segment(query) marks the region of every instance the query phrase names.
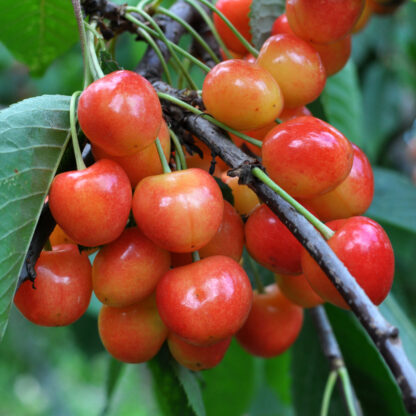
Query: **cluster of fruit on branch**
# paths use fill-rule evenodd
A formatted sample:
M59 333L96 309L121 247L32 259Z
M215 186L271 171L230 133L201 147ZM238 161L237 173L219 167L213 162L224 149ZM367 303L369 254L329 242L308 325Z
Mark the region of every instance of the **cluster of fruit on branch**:
M215 174L232 188L235 207L225 201L217 181L207 172L211 166L209 151L195 138L197 146L203 151L203 159L185 154L180 140L163 119L159 96L205 117L202 111L156 91L146 79L132 71L120 70L98 78L81 93L76 115L77 94L71 101L71 125L78 170L57 174L51 186L48 199L51 211L59 227L51 237L52 251L44 250L36 265L37 280L22 284L15 296L15 304L28 319L37 324L49 326L69 325L87 310L92 291L103 304L97 323L104 347L117 359L128 362L144 362L155 356L166 339L174 359L192 370L210 369L221 361L233 335L251 353L265 357L277 356L291 346L301 329L304 308L330 302L342 308L348 305L312 258L268 207L260 202L252 191L226 175L227 166L218 162ZM253 53L219 63L206 76L202 90L202 99L210 120L230 131L233 142L260 158L268 175L257 168L256 176L278 192L311 221L352 274L374 304L380 304L390 291L394 273L393 250L386 234L377 222L361 216L370 205L373 194L373 177L370 164L363 152L334 127L313 116L305 106L317 98L323 90L326 78L340 70L348 60L351 46L350 33L363 27L372 10L393 7L392 3L357 0L312 6L319 2L287 0L286 15L280 16L273 27L273 34L264 44L259 53L251 46L248 17L251 1L220 0L215 7L241 32L236 37L222 15L214 14L214 23L226 46L235 54ZM244 245L254 260L275 273L277 284L254 290L240 262ZM80 158L75 118L92 146L95 163L87 169ZM86 247L100 247L91 267L87 251L79 252L77 244Z

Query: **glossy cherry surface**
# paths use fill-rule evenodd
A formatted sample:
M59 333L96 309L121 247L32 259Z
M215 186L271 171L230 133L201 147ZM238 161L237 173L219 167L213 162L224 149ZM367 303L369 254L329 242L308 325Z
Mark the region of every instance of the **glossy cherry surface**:
M53 217L71 239L84 246L94 247L108 243L116 239L122 232L126 225L131 208L132 196L132 190L129 179L123 169L116 163L110 160L104 159L83 170L65 172L58 175L53 180L49 194L49 204Z
M246 319L251 307L252 299L252 291L250 282L243 268L231 258L223 256L212 256L188 265L176 268L171 270L163 276L157 287L156 294L157 304L161 318L170 330L188 342L197 345L211 345L229 337L239 330Z
M88 307L92 293L91 266L86 253L80 253L78 247L72 244L56 245L52 251L42 251L35 265L36 277L34 285L36 289L32 288L32 283L28 280L22 283L14 298L15 305L26 318L37 325L48 326L62 326L71 324L80 318Z
M388 236L379 224L367 217L352 217L348 219L332 221L326 224L337 233L328 240L328 244L335 253L348 269L373 303L378 306L387 296L392 286L394 274L394 253ZM318 265L304 249L302 255L302 267L305 276L314 290L324 299L342 308L349 309L347 304Z
M115 156L123 156L135 153L150 145L156 139L162 123L162 109L155 90L147 80L138 74L128 70L121 70L109 74L95 81L86 88L81 95L78 107L78 120L83 131L90 141L108 153Z

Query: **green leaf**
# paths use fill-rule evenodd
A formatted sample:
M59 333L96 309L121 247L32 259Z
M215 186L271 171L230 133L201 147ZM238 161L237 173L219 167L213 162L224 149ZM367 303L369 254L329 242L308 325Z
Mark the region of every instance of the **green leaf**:
M100 65L104 73L106 74L123 69L119 64L108 51L102 50L99 52Z
M285 0L257 0L252 2L250 14L250 24L252 36L252 42L256 48L260 49L262 45L270 35L273 24L277 17L284 13L285 9Z
M101 413L101 416L107 415L111 405L112 399L118 383L122 375L125 368L125 363L119 361L109 356L106 384L106 398L105 405Z
M394 171L382 168L374 168L375 191L373 201L369 209L366 214L376 220L405 229L416 234L416 187L408 178L401 174Z
M69 107L70 97L62 96L43 96L25 100L6 109L0 111L0 215L1 221L0 232L0 340L3 335L6 327L10 308L18 277L48 190L69 138Z
M1 5L2 13L2 24L0 28L0 41L4 43L17 60L25 63L34 74L39 75L43 73L50 63L77 42L78 36L77 25L71 2L67 0L3 0Z
M232 205L234 205L234 197L232 193L232 191L229 185L228 185L219 178L215 176L213 176L213 177L219 186L221 190L224 201L225 200L231 204Z
M363 112L362 99L359 86L357 72L354 64L351 59L342 70L336 74L328 78L325 88L321 95L321 100L328 122L342 132L348 139L356 144L361 148L363 148L365 141L363 130L363 121L362 116Z

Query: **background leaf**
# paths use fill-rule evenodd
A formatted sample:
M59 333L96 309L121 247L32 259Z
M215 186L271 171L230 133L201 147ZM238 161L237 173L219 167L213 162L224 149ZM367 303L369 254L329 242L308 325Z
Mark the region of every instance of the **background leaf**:
M0 27L0 38L16 59L26 64L33 73L39 75L43 73L50 63L77 42L78 38L77 26L71 2L67 0L21 0L17 1L9 0L3 0L1 5L2 13L2 23Z
M22 101L0 112L0 216L2 220L0 226L0 338L2 338L7 322L9 312L18 277L44 201L51 182L63 153L69 137L69 104L70 98L65 96L42 96Z
M111 405L112 399L118 383L121 377L126 366L125 363L119 361L110 356L108 362L108 366L106 384L106 398L104 407L101 413L101 416L107 415Z

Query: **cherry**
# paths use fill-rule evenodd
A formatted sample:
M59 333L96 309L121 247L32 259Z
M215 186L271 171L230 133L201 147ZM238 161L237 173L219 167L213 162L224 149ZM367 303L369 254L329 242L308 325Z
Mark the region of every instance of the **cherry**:
M173 333L170 333L167 340L169 349L174 359L182 365L194 371L198 371L213 368L221 362L231 342L231 337L212 345L206 346L198 346L187 343Z
M98 321L98 327L101 340L107 351L117 360L129 363L141 363L149 360L155 356L164 342L168 334L167 329L160 318L157 309L154 295L139 303L128 307L120 308L116 308L105 305L100 310Z
M368 0L369 4L369 6L371 9L373 13L382 15L394 13L398 7L402 5L405 1L406 0Z
M285 108L294 108L302 106L315 100L321 94L326 82L326 75L325 70L318 52L314 49L306 42L298 37L287 34L273 35L263 44L256 62L261 67L270 72L281 88L284 99L284 104Z
M342 133L327 123L314 117L306 116L295 118L283 123L271 130L263 141L262 152L262 160L270 177L292 196L298 198L310 198L329 191L333 189L345 179L351 169L353 158L352 146Z
M71 239L84 246L94 247L108 243L116 239L122 232L126 225L131 207L132 191L128 177L122 168L116 163L110 160L104 159L83 170L65 172L58 175L53 180L49 194L49 204L53 217Z
M212 256L188 265L172 269L163 276L156 289L156 297L158 309L161 317L168 328L187 342L197 345L212 345L231 336L240 329L246 319L251 307L252 293L250 282L243 268L231 258L224 256Z
M373 13L370 3L370 0L365 0L365 5L363 10L358 20L354 26L352 32L352 33L356 33L362 30L367 24L371 17Z
M142 150L129 156L111 156L98 146L92 145L92 151L95 159L98 160L105 158L106 159L110 159L116 162L124 169L130 180L132 187L135 187L139 181L148 176L155 175L163 173L163 168L155 144L152 144ZM165 121L163 121L158 135L164 153L166 158L169 160L171 148L171 144L169 131Z
M34 289L31 281L25 281L17 291L14 299L15 305L28 320L38 325L47 326L62 326L71 324L80 318L88 308L92 292L91 271L91 266L86 252L80 253L77 246L72 244L65 244L53 247L53 251L42 251L35 265L36 276Z
M200 169L189 169L182 171L178 171L144 178L136 187L133 199L133 214L138 226L148 238L164 249L174 252L190 252L200 249L212 239L221 224L223 213L223 199L221 191L215 180L206 172Z
M354 155L352 168L346 179L334 189L324 194L311 199L307 200L307 204L313 209L321 220L326 222L332 220L346 218L363 214L369 207L372 201L374 192L374 180L371 165L363 151L356 145L352 144Z
M286 14L291 27L296 35L308 41L318 43L329 43L340 39L349 34L361 14L364 4L364 0L341 0L337 1L329 0L286 0Z
M262 141L269 131L277 125L275 121L273 121L265 126L258 129L251 130L247 130L243 131L243 133L255 139ZM253 153L258 156L261 156L261 148L242 139L235 135L230 133L230 136L232 140L238 147L242 147L244 145Z
M245 324L236 335L238 342L249 352L254 355L267 358L279 355L289 348L294 342L299 334L303 323L303 309L294 304L284 297L278 288L276 284L265 287L265 293L254 293L253 304L252 308Z
M162 121L162 113L161 106L154 88L146 79L134 72L125 70L121 70L109 74L89 85L81 95L78 107L78 120L83 131L90 141L111 155L118 156L124 156L138 152L151 144L157 137Z
M283 98L279 86L269 72L257 65L241 60L234 59L223 62L215 66L207 75L203 83L202 94L203 101L207 111L218 120L237 130L244 130L260 128L272 122L280 113L283 107Z
M357 216L348 219L331 221L326 225L335 231L334 236L329 239L328 243L331 248L348 269L373 303L378 306L390 292L394 275L394 253L388 236L379 224L369 218ZM349 309L349 307L325 274L307 252L303 249L302 256L302 269L312 288L324 299L342 308Z
M119 238L101 249L94 260L92 272L94 293L101 302L110 306L119 307L125 307L141 301L154 291L159 280L170 269L170 254L156 245L141 233L137 227L126 229Z
M249 16L252 0L219 0L216 4L216 8L220 11L227 17L240 33L247 41L251 42L250 20ZM245 53L246 49L244 46L228 27L221 17L214 13L213 18L214 24L221 38L224 42L226 46L234 52L241 53Z
M297 275L289 275L275 274L275 278L279 288L285 297L295 304L300 306L304 308L311 308L319 305L325 302L311 287L308 281L303 274Z

